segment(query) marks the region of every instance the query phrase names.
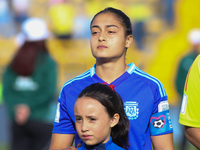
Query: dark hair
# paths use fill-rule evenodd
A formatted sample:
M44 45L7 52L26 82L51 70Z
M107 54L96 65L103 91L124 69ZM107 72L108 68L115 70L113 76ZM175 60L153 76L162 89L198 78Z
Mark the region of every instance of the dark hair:
M112 141L119 146L125 148L126 150L129 146L128 139L129 125L129 121L124 110L124 107L123 102L119 94L111 89L110 87L104 84L96 83L94 84L92 84L84 89L83 89L81 93L79 94L77 99L83 97L88 97L96 99L99 102L105 107L110 117L113 117L115 113L118 113L120 117L118 124L114 126L111 130L111 133Z
M111 13L115 15L115 16L120 22L125 29L126 36L128 35L132 35L132 27L130 19L125 13L120 10L110 7L108 7L103 10L97 13L93 18L90 25L90 27L97 15L98 16L99 14L106 13Z
M12 62L11 63L11 69L19 75L26 76L31 75L34 71L36 62L39 54L41 54L48 53L47 48L45 44L45 40L41 40L43 41L26 41L19 49L14 57Z

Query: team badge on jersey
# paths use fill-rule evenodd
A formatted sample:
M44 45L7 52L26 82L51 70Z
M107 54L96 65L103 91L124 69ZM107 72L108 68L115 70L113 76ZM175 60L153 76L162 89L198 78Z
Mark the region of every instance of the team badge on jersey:
M125 102L124 104L124 108L127 116L129 120L137 119L139 114L139 112L138 103L136 102Z

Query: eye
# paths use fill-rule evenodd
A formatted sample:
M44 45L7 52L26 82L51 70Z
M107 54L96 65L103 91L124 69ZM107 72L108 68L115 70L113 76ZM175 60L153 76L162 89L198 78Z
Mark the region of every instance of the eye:
M98 34L98 32L93 32L90 34L94 35Z
M92 122L94 122L98 119L94 118L90 118L91 123Z
M76 122L81 122L82 120L82 118L78 117L76 118L75 119Z
M117 33L114 31L110 31L112 30L109 31L107 32L112 34L113 33Z
M91 35L98 35L100 33L100 29L99 29L95 27L94 26L91 30Z

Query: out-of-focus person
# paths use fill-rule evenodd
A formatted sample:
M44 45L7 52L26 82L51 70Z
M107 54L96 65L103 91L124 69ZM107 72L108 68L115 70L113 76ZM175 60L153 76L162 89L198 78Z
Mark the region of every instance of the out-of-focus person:
M184 125L185 133L186 138L197 148L200 149L200 55L198 55L196 59L194 61L189 71L185 82L184 93L180 114L179 121L180 124Z
M76 14L74 19L73 28L73 34L72 38L75 39L89 39L90 37L90 29L89 27L90 23L90 19L91 19L87 13L86 12L86 8L87 10L85 2L81 2L76 5Z
M15 33L16 28L15 28L13 19L12 14L10 11L9 2L8 0L0 0L0 38L3 37L3 38L13 36Z
M190 31L188 35L188 39L190 43L191 47L190 49L191 49L189 53L184 56L181 60L178 67L178 70L176 78L176 85L177 91L181 98L182 100L184 86L185 80L189 69L195 59L198 55L200 51L199 49L200 43L200 29L194 29Z
M17 27L17 31L20 31L20 28L22 24L25 20L29 18L29 14L30 2L29 0L11 0L11 6L14 18L16 29Z
M183 96L185 80L190 67L195 59L198 55L199 54L200 38L200 29L193 29L189 32L188 37L188 39L190 43L191 49L189 53L184 56L181 60L179 64L177 73L175 82L176 84L177 93L179 94L180 100L182 100ZM186 150L187 148L187 140L185 136L183 135L180 145L180 150Z
M2 93L3 90L1 89L3 89L1 79L0 81L0 106L3 102Z
M44 21L38 18L30 18L23 22L22 27L22 31L18 39L16 40L20 42L17 52L11 62L7 67L3 75L3 97L9 113L11 120L11 150L44 150L46 145L48 150L48 143L51 138L51 133L53 125L49 118L48 114L50 109L50 105L54 98L56 91L56 74L57 74L55 61L51 57L48 52L48 49L46 45L46 41L49 36L48 30Z

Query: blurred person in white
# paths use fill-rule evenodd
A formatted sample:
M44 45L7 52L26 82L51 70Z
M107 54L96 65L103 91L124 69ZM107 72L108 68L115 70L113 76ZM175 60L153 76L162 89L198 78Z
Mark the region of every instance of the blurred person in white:
M186 77L191 66L193 62L198 55L200 51L200 29L196 28L191 30L190 30L187 37L190 45L190 49L189 53L188 53L180 60L179 64L175 81L176 87L176 89L179 95L181 101L183 99L184 91L184 86L186 78ZM180 150L187 150L187 140L185 136L183 134L182 139L180 145Z
M11 150L43 150L48 149L48 142L50 142L52 127L53 129L53 120L49 120L49 112L51 107L51 103L54 99L56 91L56 64L49 54L48 49L46 45L46 40L48 39L49 35L46 25L44 21L38 18L30 18L25 21L22 25L22 32L18 38L19 45L18 50L15 55L11 62L7 67L3 75L3 97L9 113L11 120L11 134L12 138L11 142Z

